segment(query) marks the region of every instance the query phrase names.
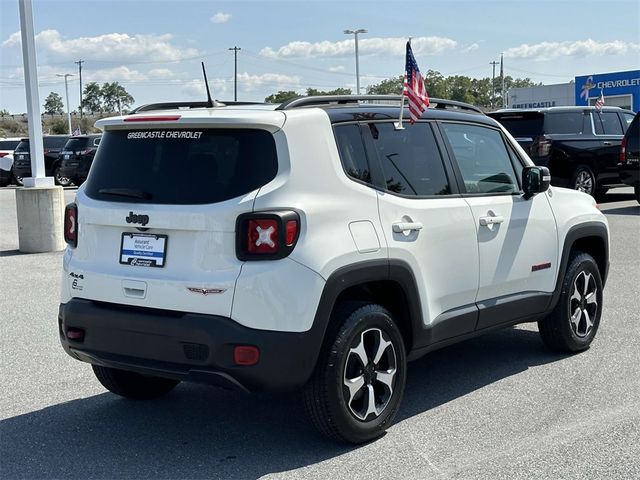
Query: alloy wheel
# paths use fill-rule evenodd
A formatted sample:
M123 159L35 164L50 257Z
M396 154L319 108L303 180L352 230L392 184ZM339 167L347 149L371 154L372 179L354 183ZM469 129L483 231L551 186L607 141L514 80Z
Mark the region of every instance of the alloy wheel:
M381 415L393 397L396 374L398 372L396 352L393 344L383 331L373 327L362 332L354 341L348 353L344 369L343 382L345 399L349 410L358 420L365 421L374 419Z
M580 170L576 177L575 184L574 188L579 191L589 194L593 194L594 184L593 179L590 173L586 170Z
M598 311L597 290L597 286L593 275L585 271L581 271L576 277L573 284L573 292L570 298L569 305L569 311L571 326L576 336L583 338L590 334Z

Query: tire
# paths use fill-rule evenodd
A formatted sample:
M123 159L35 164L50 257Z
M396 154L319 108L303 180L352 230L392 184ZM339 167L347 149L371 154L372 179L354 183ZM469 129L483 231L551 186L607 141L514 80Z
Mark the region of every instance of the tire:
M346 303L340 306L333 312L326 339L313 375L304 390L305 406L314 425L321 433L332 440L357 444L379 438L391 424L399 408L406 381L406 352L401 334L388 311L379 305Z
M95 376L106 389L113 393L129 399L140 400L147 400L159 397L171 391L180 381L169 379L143 375L132 372L105 367L96 365L92 365Z
M12 175L13 183L18 186L24 186L23 177L19 176L16 176L13 172Z
M53 169L53 174L54 180L56 184L65 187L69 186L73 183L72 182L71 178L62 176L60 174L60 164L56 164Z
M552 351L568 353L577 352L588 349L596 334L599 326L602 310L602 281L597 265L591 256L582 252L575 252L570 259L565 275L562 280L560 297L557 304L551 314L546 318L538 322L539 331L545 345Z
M579 165L574 170L568 187L588 194L594 197L596 190L596 178L591 168L585 165Z

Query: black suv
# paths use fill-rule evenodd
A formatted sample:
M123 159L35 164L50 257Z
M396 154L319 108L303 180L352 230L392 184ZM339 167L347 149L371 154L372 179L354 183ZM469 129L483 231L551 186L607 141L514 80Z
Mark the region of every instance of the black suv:
M47 176L52 176L56 177L57 169L59 168L58 155L67 141L71 137L68 135L48 135L43 137L45 172ZM14 155L14 179L18 185L23 185L23 178L32 176L31 167L29 139L25 138L17 145Z
M616 107L604 107L600 110L590 107L553 107L533 110L502 110L487 114L502 123L526 151L535 164L549 167L553 184L572 188L593 195L606 192L609 188L622 185L618 170L619 151L623 136L634 116L634 112Z
M60 153L58 158L60 167L57 174L56 181L62 185L68 185L72 182L79 186L86 180L91 165L101 139L101 135L82 135L73 137L68 140Z
M634 187L634 191L636 199L640 204L640 113L637 113L626 133L622 141L619 162L619 173L621 181L626 184Z

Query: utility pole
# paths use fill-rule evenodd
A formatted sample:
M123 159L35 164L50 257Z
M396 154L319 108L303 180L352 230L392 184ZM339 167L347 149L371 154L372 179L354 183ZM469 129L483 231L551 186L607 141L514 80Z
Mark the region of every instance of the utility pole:
M500 68L501 83L502 99L502 108L506 108L506 104L505 100L506 98L505 85L505 81L503 65L503 53L501 53Z
M78 66L79 73L80 93L80 117L83 118L83 101L82 80L82 64L85 62L82 60L80 60L75 62Z
M355 53L356 75L356 94L359 95L360 93L359 65L358 41L358 34L363 33L368 33L367 29L358 29L356 30L344 30L344 34L350 35L353 34L355 39Z
M66 102L67 106L68 129L69 136L70 135L72 134L71 116L70 111L70 107L68 89L68 85L67 78L74 75L71 74L56 74L56 76L60 77L64 77L65 85Z
M499 62L495 61L490 62L490 64L493 68L492 69L492 80L491 101L491 106L493 110L495 107L495 69Z
M237 52L241 50L241 48L239 47L235 46L232 48L227 49L234 52L234 101L237 101Z

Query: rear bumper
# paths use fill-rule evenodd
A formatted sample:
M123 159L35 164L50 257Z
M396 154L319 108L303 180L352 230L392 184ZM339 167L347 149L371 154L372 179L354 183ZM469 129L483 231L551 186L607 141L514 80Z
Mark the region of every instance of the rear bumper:
M72 298L68 303L60 305L58 318L61 343L66 352L76 359L94 364L185 381L207 383L249 391L288 389L303 385L311 375L319 353L324 333L324 325L316 325L308 331L299 333L258 330L245 327L225 317L140 308ZM254 345L260 350L260 360L255 366L239 366L234 363L234 349L235 345ZM85 335L84 341L73 341L65 335L69 328L84 329Z
M624 184L636 187L640 186L640 164L637 163L629 165L619 165L619 171L620 179Z

